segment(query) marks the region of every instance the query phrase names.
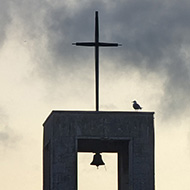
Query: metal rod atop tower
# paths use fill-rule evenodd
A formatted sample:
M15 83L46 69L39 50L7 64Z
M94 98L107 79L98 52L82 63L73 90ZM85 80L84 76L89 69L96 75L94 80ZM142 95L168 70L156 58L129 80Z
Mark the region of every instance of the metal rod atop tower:
M95 79L96 83L95 81L96 89L96 111L99 111L99 26L98 13L96 10L95 15Z
M90 47L94 46L95 48L95 78L96 94L96 98L95 96L96 102L96 111L99 111L99 47L116 47L121 46L121 44L115 43L111 43L99 42L99 26L98 11L96 11L95 14L95 42L80 42L72 43L72 45L81 46L86 46Z

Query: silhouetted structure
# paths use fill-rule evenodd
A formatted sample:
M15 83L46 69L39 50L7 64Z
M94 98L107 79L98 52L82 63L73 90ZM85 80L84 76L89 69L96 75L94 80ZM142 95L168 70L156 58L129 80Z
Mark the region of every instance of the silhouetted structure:
M75 45L90 46L95 46L96 78L96 111L53 111L47 119L44 124L43 155L43 190L77 190L77 152L93 152L97 153L92 164L97 166L104 164L99 153L104 152L114 152L118 153L118 190L154 190L154 133L153 112L107 112L99 111L98 88L99 78L98 74L99 66L98 67L99 47L101 46L105 47L110 46L119 46L115 43L105 43L99 42L98 21L98 12L96 12L95 37L95 42L79 42Z
M44 142L43 146L44 154L43 167L44 185L43 190L77 190L77 152L114 152L118 153L118 190L154 190L154 135L153 112L96 112L74 111L53 111L44 123Z

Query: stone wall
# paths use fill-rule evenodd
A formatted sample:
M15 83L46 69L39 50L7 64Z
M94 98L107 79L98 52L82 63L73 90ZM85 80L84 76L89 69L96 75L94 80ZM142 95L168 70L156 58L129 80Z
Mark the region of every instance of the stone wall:
M44 186L44 190L77 190L77 152L82 151L93 151L96 147L98 141L101 149L108 152L117 152L120 156L119 161L118 172L119 190L154 190L154 135L153 112L94 112L72 111L53 111L44 123L44 163ZM45 153L45 148L48 144L49 148L49 154ZM49 162L49 169L46 168ZM47 159L45 155L50 155ZM127 172L123 169L123 168L127 168Z

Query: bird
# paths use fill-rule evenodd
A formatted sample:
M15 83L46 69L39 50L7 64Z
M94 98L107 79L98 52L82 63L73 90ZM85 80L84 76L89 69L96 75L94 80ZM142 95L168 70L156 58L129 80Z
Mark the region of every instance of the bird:
M136 110L142 109L142 108L134 99L133 104L133 108Z

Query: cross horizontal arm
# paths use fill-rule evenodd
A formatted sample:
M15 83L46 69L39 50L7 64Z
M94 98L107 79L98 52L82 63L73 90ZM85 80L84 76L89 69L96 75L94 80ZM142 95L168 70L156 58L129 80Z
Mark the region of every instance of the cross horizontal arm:
M77 43L72 43L72 45L81 46L95 46L95 43L93 42L75 42Z
M121 44L115 43L109 43L99 42L98 44L99 46L108 47L116 47L121 46Z
M72 45L81 46L94 46L109 47L117 47L122 45L117 43L112 43L98 42L97 44L94 42L75 42L77 43L72 43Z

